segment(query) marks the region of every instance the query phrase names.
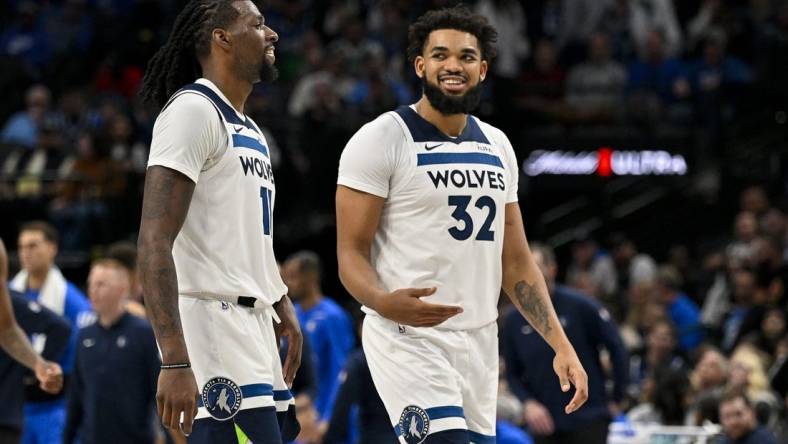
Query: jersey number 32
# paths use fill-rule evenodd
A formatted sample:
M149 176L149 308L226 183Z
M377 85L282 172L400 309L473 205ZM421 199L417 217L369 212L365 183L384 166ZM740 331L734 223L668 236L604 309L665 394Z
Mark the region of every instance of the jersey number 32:
M448 196L448 204L455 208L451 216L458 221L462 223L456 226L449 228L448 232L453 238L461 241L469 239L472 235L474 231L474 226L473 219L467 211L469 205L473 197L465 195ZM494 233L491 229L496 213L496 205L494 199L487 195L478 197L474 205L478 209L487 209L487 216L476 234L475 240L484 241L494 241Z

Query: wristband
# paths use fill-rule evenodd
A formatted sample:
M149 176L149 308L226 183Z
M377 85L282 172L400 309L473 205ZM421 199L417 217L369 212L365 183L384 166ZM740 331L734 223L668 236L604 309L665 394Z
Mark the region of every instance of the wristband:
M162 364L159 368L163 370L166 369L181 369L190 368L192 364L188 363L179 363L175 364Z

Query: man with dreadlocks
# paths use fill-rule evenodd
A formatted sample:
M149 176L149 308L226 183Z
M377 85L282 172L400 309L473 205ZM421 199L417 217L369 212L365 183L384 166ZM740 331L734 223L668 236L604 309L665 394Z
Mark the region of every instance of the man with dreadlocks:
M518 201L518 166L513 148L504 133L469 114L478 103L489 61L494 57L496 32L484 17L472 14L466 7L428 11L409 28L408 57L422 82L423 94L419 102L386 113L361 128L346 145L340 161L336 197L339 272L344 286L364 307L366 314L362 339L371 375L401 443L494 443L498 378L497 302L502 288L529 322L555 351L553 366L558 378L543 382L563 391L567 414L581 407L587 397L587 376L556 315L544 279L528 248Z
M156 402L162 423L189 436L189 443L214 443L247 442L276 444L293 439L299 430L294 418L294 401L288 389L300 364L302 335L274 257L272 236L275 189L267 143L258 126L242 111L255 83L276 78L274 46L279 36L268 27L255 4L247 0L191 0L178 16L168 40L149 62L141 93L144 99L162 108L154 127L144 193L139 240L139 266L146 303L162 357ZM288 338L288 350L283 369L278 353L277 336Z

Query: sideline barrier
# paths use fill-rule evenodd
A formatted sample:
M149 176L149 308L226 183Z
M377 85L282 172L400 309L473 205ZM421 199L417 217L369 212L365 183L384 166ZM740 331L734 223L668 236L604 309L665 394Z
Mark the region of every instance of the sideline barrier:
M610 425L607 444L715 444L722 441L722 428L718 425L711 425L697 427L689 426L646 425L615 422Z

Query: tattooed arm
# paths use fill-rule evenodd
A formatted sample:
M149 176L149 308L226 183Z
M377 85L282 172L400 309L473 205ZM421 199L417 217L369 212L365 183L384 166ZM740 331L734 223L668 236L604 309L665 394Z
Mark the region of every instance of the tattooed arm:
M138 247L138 267L141 277L146 308L159 346L164 364L189 363L189 358L183 334L179 313L177 276L172 254L172 247L187 215L195 184L183 174L162 166L152 166L147 170L145 184ZM164 425L175 430L179 429L181 412L184 413L183 433L190 434L192 421L196 411L196 401L197 387L193 372L189 368L162 370L159 376L157 398L157 406Z
M502 258L503 288L516 307L528 321L543 337L555 352L554 369L558 375L562 391L568 391L570 382L576 386L576 394L566 408L567 413L577 410L587 399L587 376L557 317L544 279L531 254L526 238L519 203L508 203L505 210L505 223L504 242Z

